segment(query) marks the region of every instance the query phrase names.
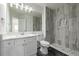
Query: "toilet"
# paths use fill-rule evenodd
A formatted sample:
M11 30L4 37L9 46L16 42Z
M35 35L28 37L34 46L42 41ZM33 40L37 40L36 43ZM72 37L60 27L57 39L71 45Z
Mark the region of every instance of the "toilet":
M40 42L41 47L40 50L41 54L45 55L49 54L48 53L49 42L43 40L41 41Z

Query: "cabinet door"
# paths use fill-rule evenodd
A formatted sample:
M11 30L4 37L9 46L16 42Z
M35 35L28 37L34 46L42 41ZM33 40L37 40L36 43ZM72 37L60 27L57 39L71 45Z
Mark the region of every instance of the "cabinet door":
M24 48L25 56L30 56L37 53L37 44L36 37L31 37L26 39L28 40L26 41L25 42Z
M0 57L1 55L1 40L0 42Z
M13 56L14 51L13 53L14 50L13 47L3 47L2 57L3 56Z
M3 41L2 44L2 48L1 46L2 50L2 55L5 56L12 56L14 52L13 53L14 47L14 40L9 40L7 41Z
M14 55L17 56L24 56L24 43L23 39L17 39L19 40L15 40L15 44L14 53L15 51Z
M24 56L24 48L21 44L20 46L15 47L14 52L14 56Z

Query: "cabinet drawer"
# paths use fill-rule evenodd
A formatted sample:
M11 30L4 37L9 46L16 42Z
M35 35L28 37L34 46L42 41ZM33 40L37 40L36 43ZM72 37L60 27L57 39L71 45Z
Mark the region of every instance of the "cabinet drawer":
M24 38L24 43L30 44L31 43L33 42L31 41L36 41L36 37L29 37L25 39Z
M15 40L15 46L23 45L25 40L23 39L19 39Z
M7 41L2 41L2 46L5 47L10 47L14 46L14 40L5 40Z

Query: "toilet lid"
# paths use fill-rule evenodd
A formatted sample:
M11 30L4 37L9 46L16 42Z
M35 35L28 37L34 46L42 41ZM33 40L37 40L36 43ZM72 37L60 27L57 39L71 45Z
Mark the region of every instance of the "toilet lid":
M49 44L49 42L45 41L40 41L41 45L44 46L48 46Z

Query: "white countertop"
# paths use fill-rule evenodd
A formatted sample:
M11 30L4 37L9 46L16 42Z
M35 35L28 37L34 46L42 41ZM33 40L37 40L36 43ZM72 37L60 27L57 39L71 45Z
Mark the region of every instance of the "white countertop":
M2 40L13 39L19 38L30 37L34 36L41 35L41 33L29 33L25 34L21 35L23 34L7 34L3 35Z

